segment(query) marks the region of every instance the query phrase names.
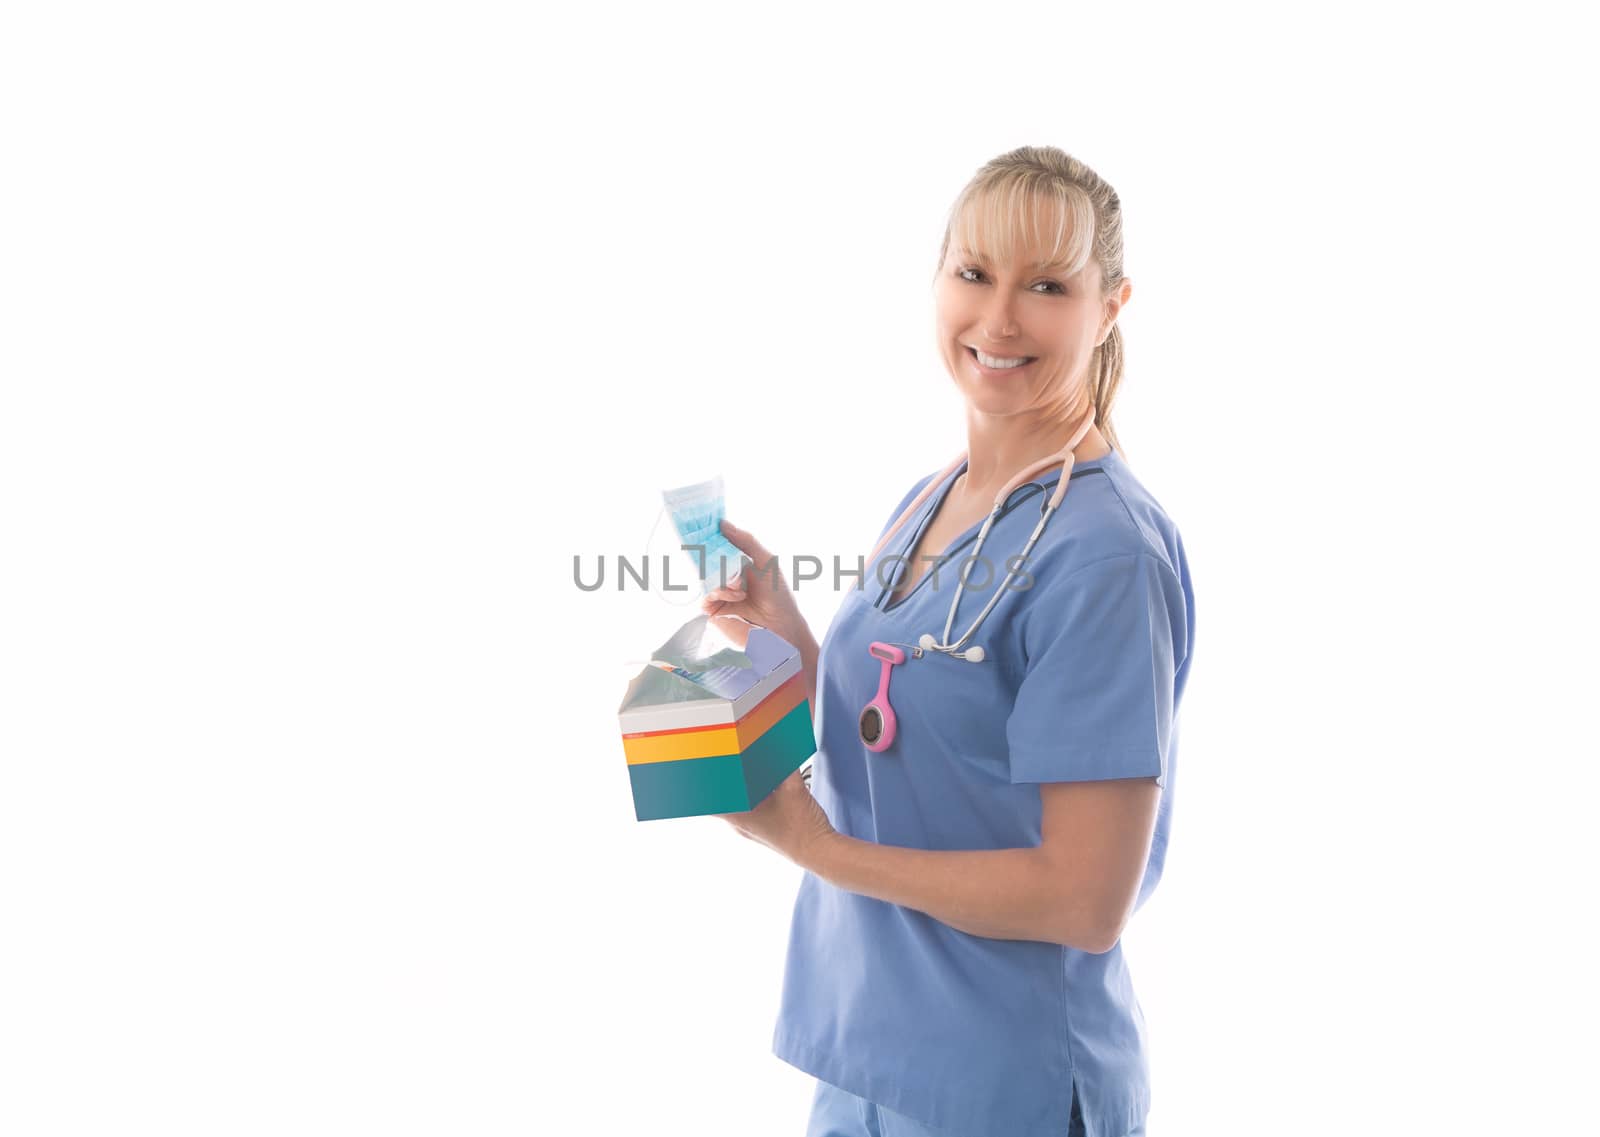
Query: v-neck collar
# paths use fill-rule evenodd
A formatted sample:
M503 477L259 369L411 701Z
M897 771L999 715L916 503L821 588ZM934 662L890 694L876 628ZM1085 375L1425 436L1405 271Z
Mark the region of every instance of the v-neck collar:
M930 498L907 543L901 547L898 555L902 564L908 562L926 528L943 504L954 483L967 469L967 461L963 460L959 466L949 474L939 492ZM1047 492L1059 482L1060 472L1058 468L1019 487L995 519L996 523L1024 503L1033 499L1036 493L1027 491ZM893 590L892 585L882 587L872 607L884 616L897 611L915 597L934 573L930 571L924 573L906 594L896 601L886 603ZM948 561L954 553L975 541L978 533L989 515L986 511L983 518L970 526L940 554ZM1071 477L1075 478L1081 474L1102 472L1102 465L1116 453L1112 450L1105 455L1080 463L1074 463Z

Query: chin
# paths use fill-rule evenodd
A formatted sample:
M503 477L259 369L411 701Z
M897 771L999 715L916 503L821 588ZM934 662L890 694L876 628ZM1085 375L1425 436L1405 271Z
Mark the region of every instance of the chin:
M969 406L982 413L992 415L1004 415L1014 413L1026 407L1029 402L1029 392L1020 387L1009 389L999 389L969 382L958 383L959 391Z
M1025 400L1034 387L1033 383L1022 381L1011 381L1001 378L990 378L976 374L967 366L955 372L954 383L959 392L969 401L978 404L991 404L1002 405Z

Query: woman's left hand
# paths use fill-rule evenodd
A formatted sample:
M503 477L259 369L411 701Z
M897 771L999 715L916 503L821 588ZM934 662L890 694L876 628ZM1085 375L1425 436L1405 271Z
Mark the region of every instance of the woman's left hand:
M825 812L815 799L798 769L781 783L752 810L716 815L724 818L745 837L763 843L802 867L809 868L812 855L835 831Z

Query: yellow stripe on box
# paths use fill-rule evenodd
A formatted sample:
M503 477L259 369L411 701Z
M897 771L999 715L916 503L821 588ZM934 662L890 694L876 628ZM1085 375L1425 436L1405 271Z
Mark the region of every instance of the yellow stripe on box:
M623 740L627 763L632 764L709 757L739 753L747 749L774 724L805 699L804 683L805 675L803 671L796 674L772 692L736 723L697 728L625 734Z

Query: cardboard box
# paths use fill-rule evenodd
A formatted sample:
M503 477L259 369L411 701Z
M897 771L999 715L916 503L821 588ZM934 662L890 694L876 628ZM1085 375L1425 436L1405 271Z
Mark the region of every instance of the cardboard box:
M699 616L687 623L654 653L653 659L678 666L677 673L649 664L632 680L618 712L637 820L740 812L753 808L817 751L798 649L767 629L752 626L744 649L726 648L706 658L697 649L709 617Z

